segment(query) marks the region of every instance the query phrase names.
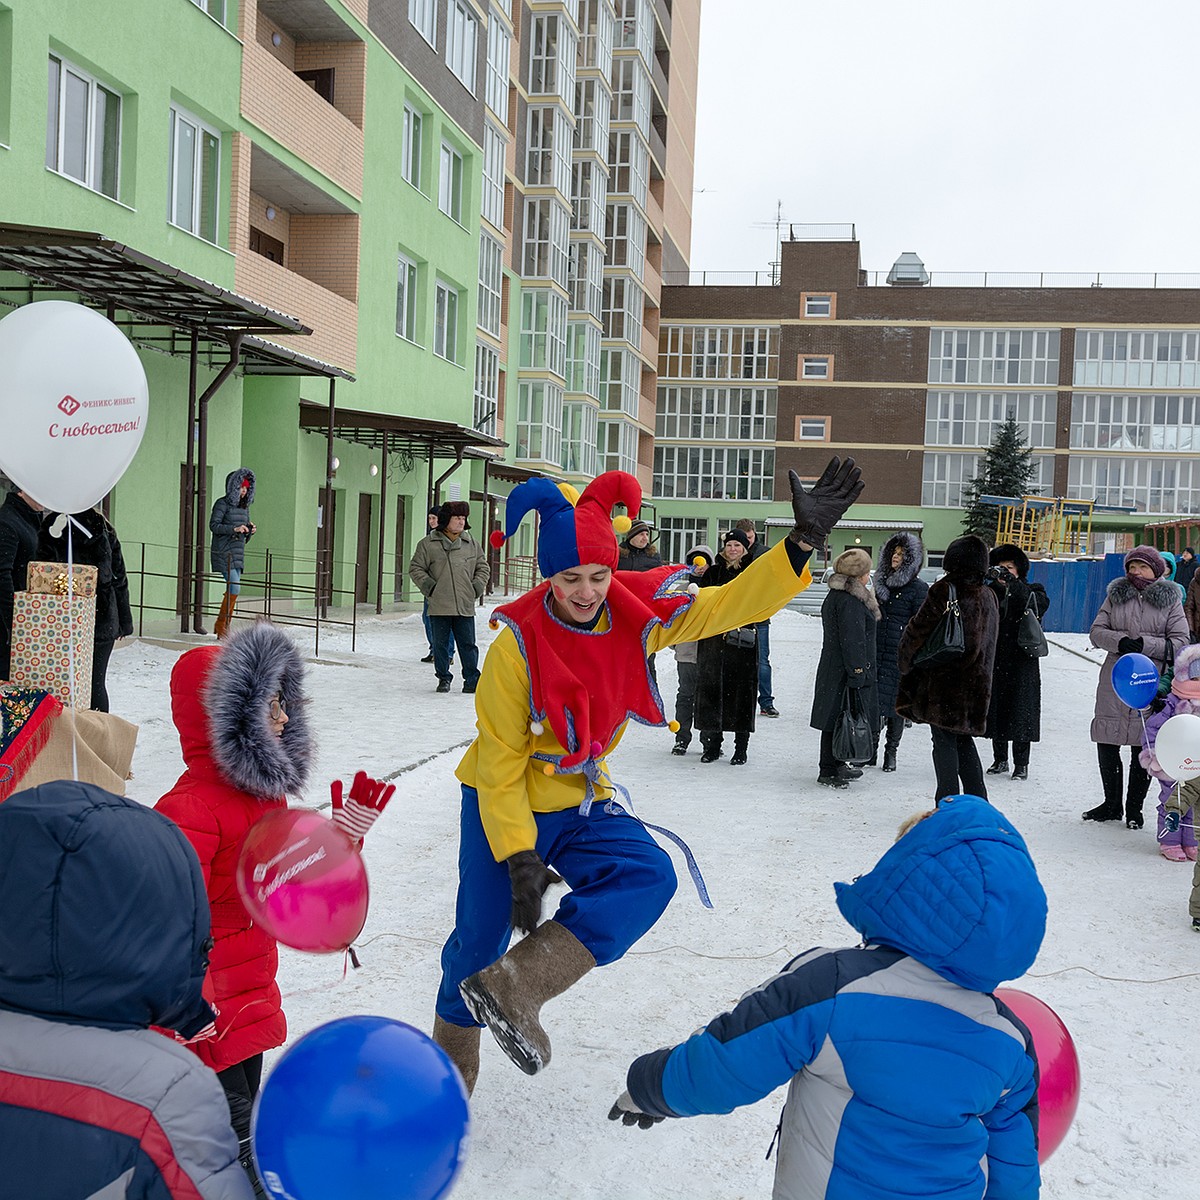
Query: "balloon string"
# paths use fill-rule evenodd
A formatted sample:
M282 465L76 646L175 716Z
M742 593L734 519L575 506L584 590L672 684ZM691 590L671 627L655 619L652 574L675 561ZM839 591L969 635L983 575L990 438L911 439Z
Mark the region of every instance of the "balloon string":
M69 671L68 690L71 730L72 777L75 782L79 782L77 744L76 709L77 702L75 672L75 640L77 632L74 619L73 534L69 518L67 524L67 559L68 637L68 667Z

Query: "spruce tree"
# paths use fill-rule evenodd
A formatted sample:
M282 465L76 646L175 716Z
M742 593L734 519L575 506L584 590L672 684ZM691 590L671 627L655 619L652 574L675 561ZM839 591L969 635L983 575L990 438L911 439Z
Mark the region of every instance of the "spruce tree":
M1031 484L1035 473L1031 449L1025 445L1023 432L1011 410L1006 419L996 432L992 445L986 453L981 470L963 489L964 518L963 527L966 533L980 536L991 545L995 542L1000 509L982 503L981 497L987 495L1020 498L1031 493Z

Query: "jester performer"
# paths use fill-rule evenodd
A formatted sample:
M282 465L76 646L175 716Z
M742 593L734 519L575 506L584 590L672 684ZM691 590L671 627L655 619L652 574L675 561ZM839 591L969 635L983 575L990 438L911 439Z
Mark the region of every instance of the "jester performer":
M647 665L647 654L767 619L811 582L807 561L864 487L853 461L833 458L810 491L789 471L795 528L724 588L687 588L687 569L672 565L642 573L617 572L618 546L611 509L620 502L635 517L642 497L635 477L615 470L593 479L575 506L551 480L537 477L513 489L505 506L508 538L531 509L539 514L538 564L545 581L515 601L494 610L505 626L488 650L476 694L477 736L457 769L462 795L456 925L445 945L433 1036L454 1061L470 1091L478 1077L481 1026L486 1024L503 1050L526 1074L535 1074L550 1062L551 1045L538 1017L543 1004L572 986L595 966L615 962L656 923L677 888L671 859L632 812L627 793L609 778L606 756L618 746L628 720L666 726L662 702ZM552 919L541 922L543 894L550 885L565 881L569 887ZM509 950L513 930L528 934Z

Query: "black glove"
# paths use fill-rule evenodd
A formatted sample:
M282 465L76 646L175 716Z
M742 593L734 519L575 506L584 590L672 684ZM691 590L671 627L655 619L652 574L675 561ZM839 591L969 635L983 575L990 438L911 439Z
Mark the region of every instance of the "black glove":
M789 535L793 541L805 543L814 548L823 548L831 530L844 513L858 498L865 486L861 479L861 472L855 465L853 458L847 458L843 463L836 455L830 461L812 489L806 492L795 470L789 470L795 526Z
M1163 710L1166 706L1166 697L1155 696L1152 700L1149 706L1151 713L1157 713Z
M618 1098L612 1107L608 1115L610 1121L621 1120L625 1126L630 1127L635 1125L643 1129L648 1129L665 1119L660 1116L653 1116L640 1110L633 1101L629 1092L625 1091Z
M1118 642L1117 650L1119 655L1123 655L1131 653L1142 653L1144 642L1142 638L1132 638L1124 635Z
M512 855L506 861L509 870L512 893L511 925L514 929L526 933L532 933L540 922L542 906L542 896L550 885L563 882L561 877L546 866L535 850L526 850Z

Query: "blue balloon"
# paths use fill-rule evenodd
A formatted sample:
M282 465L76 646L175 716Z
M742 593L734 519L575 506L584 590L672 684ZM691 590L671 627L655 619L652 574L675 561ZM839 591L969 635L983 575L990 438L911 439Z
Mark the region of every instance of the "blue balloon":
M1113 666L1111 681L1114 692L1120 700L1132 709L1145 709L1157 694L1160 676L1153 661L1142 653L1129 653L1121 656Z
M363 1015L338 1019L312 1030L286 1051L269 1076L256 1102L252 1132L254 1155L261 1178L271 1196L310 1200L435 1200L448 1194L464 1161L469 1128L468 1098L462 1080L443 1050L421 1031L396 1020Z

